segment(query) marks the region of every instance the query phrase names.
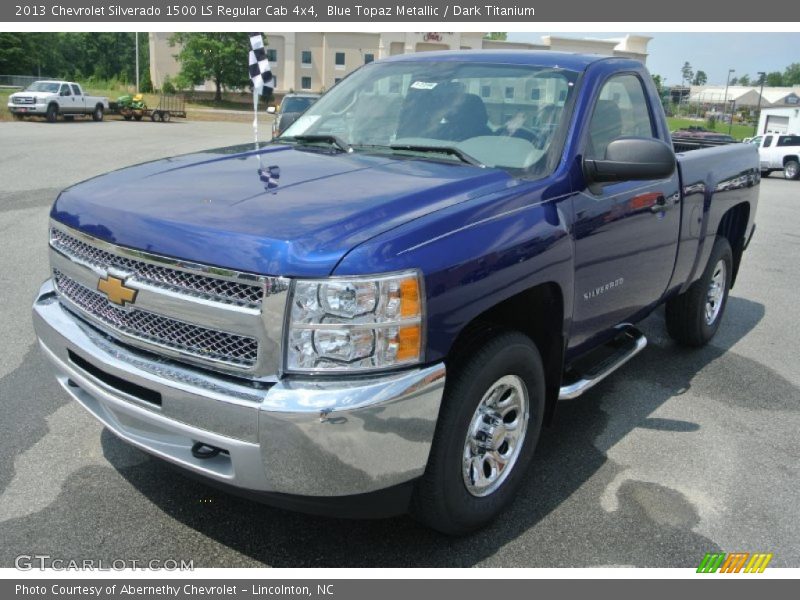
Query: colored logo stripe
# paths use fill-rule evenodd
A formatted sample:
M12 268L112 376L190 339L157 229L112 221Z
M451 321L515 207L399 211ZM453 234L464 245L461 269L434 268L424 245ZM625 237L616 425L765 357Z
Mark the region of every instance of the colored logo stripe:
M746 573L763 573L773 556L773 553L758 553L753 555L744 571Z
M738 573L743 571L745 573L763 573L773 556L773 553L755 553L751 555L750 553L706 553L696 572L701 573L714 573L718 571L721 573Z
M726 557L726 553L706 553L697 570L698 573L709 573L716 572Z

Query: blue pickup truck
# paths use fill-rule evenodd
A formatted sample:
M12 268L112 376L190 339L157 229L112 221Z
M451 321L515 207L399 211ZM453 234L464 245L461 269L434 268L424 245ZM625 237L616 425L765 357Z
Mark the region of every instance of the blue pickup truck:
M437 530L458 535L486 524L505 509L528 471L542 426L551 420L559 401L578 397L643 349L647 341L635 324L665 303L668 332L681 345L706 345L720 325L727 297L753 231L760 177L757 149L748 143L689 150L674 149L658 95L645 66L633 60L529 51L467 51L396 56L366 65L343 80L269 145L218 149L142 164L80 183L60 193L52 208L49 234L51 273L32 307L37 334L63 388L118 437L209 482L281 506L348 517L389 515L407 511Z

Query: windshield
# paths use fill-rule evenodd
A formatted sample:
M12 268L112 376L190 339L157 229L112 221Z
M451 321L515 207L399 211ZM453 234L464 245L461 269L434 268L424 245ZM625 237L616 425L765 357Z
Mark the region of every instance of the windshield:
M42 92L55 93L59 91L60 84L53 82L35 82L29 86L25 91Z
M466 156L481 164L541 176L547 173L547 152L560 150L563 135L555 135L566 116L564 108L571 95L578 75L572 71L531 66L443 61L399 61L366 65L338 84L317 102L280 137L281 141L291 141L294 136L334 136L357 151L383 151L408 154L441 160L457 160ZM431 155L431 147L449 148L450 152Z
M314 97L290 97L284 99L281 105L281 113L299 113L304 111L318 99Z

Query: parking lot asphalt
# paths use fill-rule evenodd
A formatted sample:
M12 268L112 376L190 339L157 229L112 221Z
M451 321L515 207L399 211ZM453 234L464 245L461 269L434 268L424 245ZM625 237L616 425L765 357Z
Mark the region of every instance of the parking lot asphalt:
M37 347L30 319L30 302L48 272L46 238L48 208L60 188L112 169L176 153L251 141L252 127L243 123L185 122L167 124L112 122L41 123L0 123L0 294L3 341L0 364L0 567L12 567L16 555L38 553L66 559L173 559L194 560L195 567L412 566L588 567L596 566L693 567L711 551L773 552L772 566L800 566L800 521L797 517L800 482L800 373L797 294L800 278L800 182L786 181L776 175L762 181L757 233L747 253L720 329L712 344L700 350L681 349L668 338L660 311L641 324L650 341L644 352L582 398L560 405L554 424L544 432L533 466L517 500L495 524L472 536L455 540L427 530L406 517L375 521L334 520L283 511L227 495L181 475L159 461L119 441L63 393Z

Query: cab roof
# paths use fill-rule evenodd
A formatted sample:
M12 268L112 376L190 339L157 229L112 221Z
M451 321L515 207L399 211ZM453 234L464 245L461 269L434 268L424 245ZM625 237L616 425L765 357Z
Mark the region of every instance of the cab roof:
M623 59L601 55L568 53L566 52L527 50L513 50L499 49L497 50L463 50L457 51L447 50L396 55L382 59L380 62L400 62L404 61L423 62L440 62L444 61L463 62L514 64L566 69L576 71L583 71L592 63L602 60L618 60L622 62L636 62L629 59Z

